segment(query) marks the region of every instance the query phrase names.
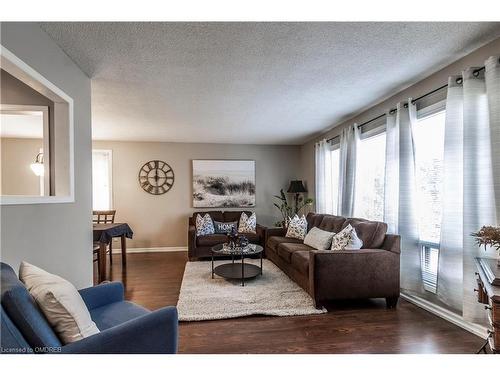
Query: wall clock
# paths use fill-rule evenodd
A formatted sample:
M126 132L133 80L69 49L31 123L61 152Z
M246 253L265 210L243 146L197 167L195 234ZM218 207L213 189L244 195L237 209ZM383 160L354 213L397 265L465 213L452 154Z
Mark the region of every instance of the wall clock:
M160 195L169 191L173 186L175 178L173 170L170 165L160 160L151 160L143 165L140 170L138 178L140 186L147 192L154 195Z

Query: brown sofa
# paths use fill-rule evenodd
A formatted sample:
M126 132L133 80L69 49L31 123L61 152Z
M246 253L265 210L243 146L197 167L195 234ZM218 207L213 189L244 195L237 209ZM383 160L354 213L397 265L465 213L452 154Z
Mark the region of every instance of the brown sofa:
M323 301L338 299L386 298L387 308L395 307L399 298L400 288L400 236L387 234L387 227L385 223L353 218L346 218L337 216L309 213L307 217L308 231L314 227L337 233L349 224L355 228L358 235L363 240L363 248L359 250L345 250L341 251L321 250L316 250L304 244L300 240L284 237L287 231L282 228L266 228L266 256L311 295L318 307L322 306Z
M215 245L227 242L227 236L224 234L215 234L196 237L196 229L195 225L196 221L196 215L199 214L203 216L207 213L211 216L212 220L223 222L230 222L239 221L242 212L245 212L248 216L253 213L249 211L204 211L206 212L194 212L190 218L189 216L188 231L188 256L190 260L196 260L197 258L210 257L211 255L211 247ZM265 228L257 223L256 230L256 234L250 233L245 233L245 236L249 239L250 243L259 244L264 246L265 232Z

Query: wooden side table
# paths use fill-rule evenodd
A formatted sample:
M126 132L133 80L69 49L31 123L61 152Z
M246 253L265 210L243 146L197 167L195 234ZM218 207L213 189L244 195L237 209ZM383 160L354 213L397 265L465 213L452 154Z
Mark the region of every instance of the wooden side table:
M497 266L497 260L495 259L479 257L475 259L477 270L476 274L478 287L476 288L478 302L485 305L484 307L486 311L489 323L488 336L486 344L480 349L479 353L484 350L485 354L487 345L493 353L500 353L500 267Z

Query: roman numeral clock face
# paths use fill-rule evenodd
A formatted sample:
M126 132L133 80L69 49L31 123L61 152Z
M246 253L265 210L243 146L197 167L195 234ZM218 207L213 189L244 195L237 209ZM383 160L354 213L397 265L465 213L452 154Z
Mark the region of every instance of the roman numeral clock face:
M158 160L153 160L144 164L139 171L139 183L143 190L154 195L160 195L169 191L172 187L174 183L174 173L171 167L165 162Z

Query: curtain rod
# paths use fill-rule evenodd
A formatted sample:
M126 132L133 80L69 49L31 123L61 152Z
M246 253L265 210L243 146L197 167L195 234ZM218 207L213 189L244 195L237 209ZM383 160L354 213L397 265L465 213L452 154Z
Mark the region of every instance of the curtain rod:
M411 101L412 104L441 90L448 87L448 83L444 85L439 87L416 98ZM386 116L386 113L384 113L360 124L357 127L358 129L370 123ZM485 70L484 66L473 71L473 76L477 77L481 71ZM335 139L341 137L338 134L337 136L327 139L327 142L331 142ZM388 110L389 115L394 113L398 110L395 108ZM463 81L462 77L456 79L456 83L460 85ZM405 108L409 105L408 104L404 104Z

